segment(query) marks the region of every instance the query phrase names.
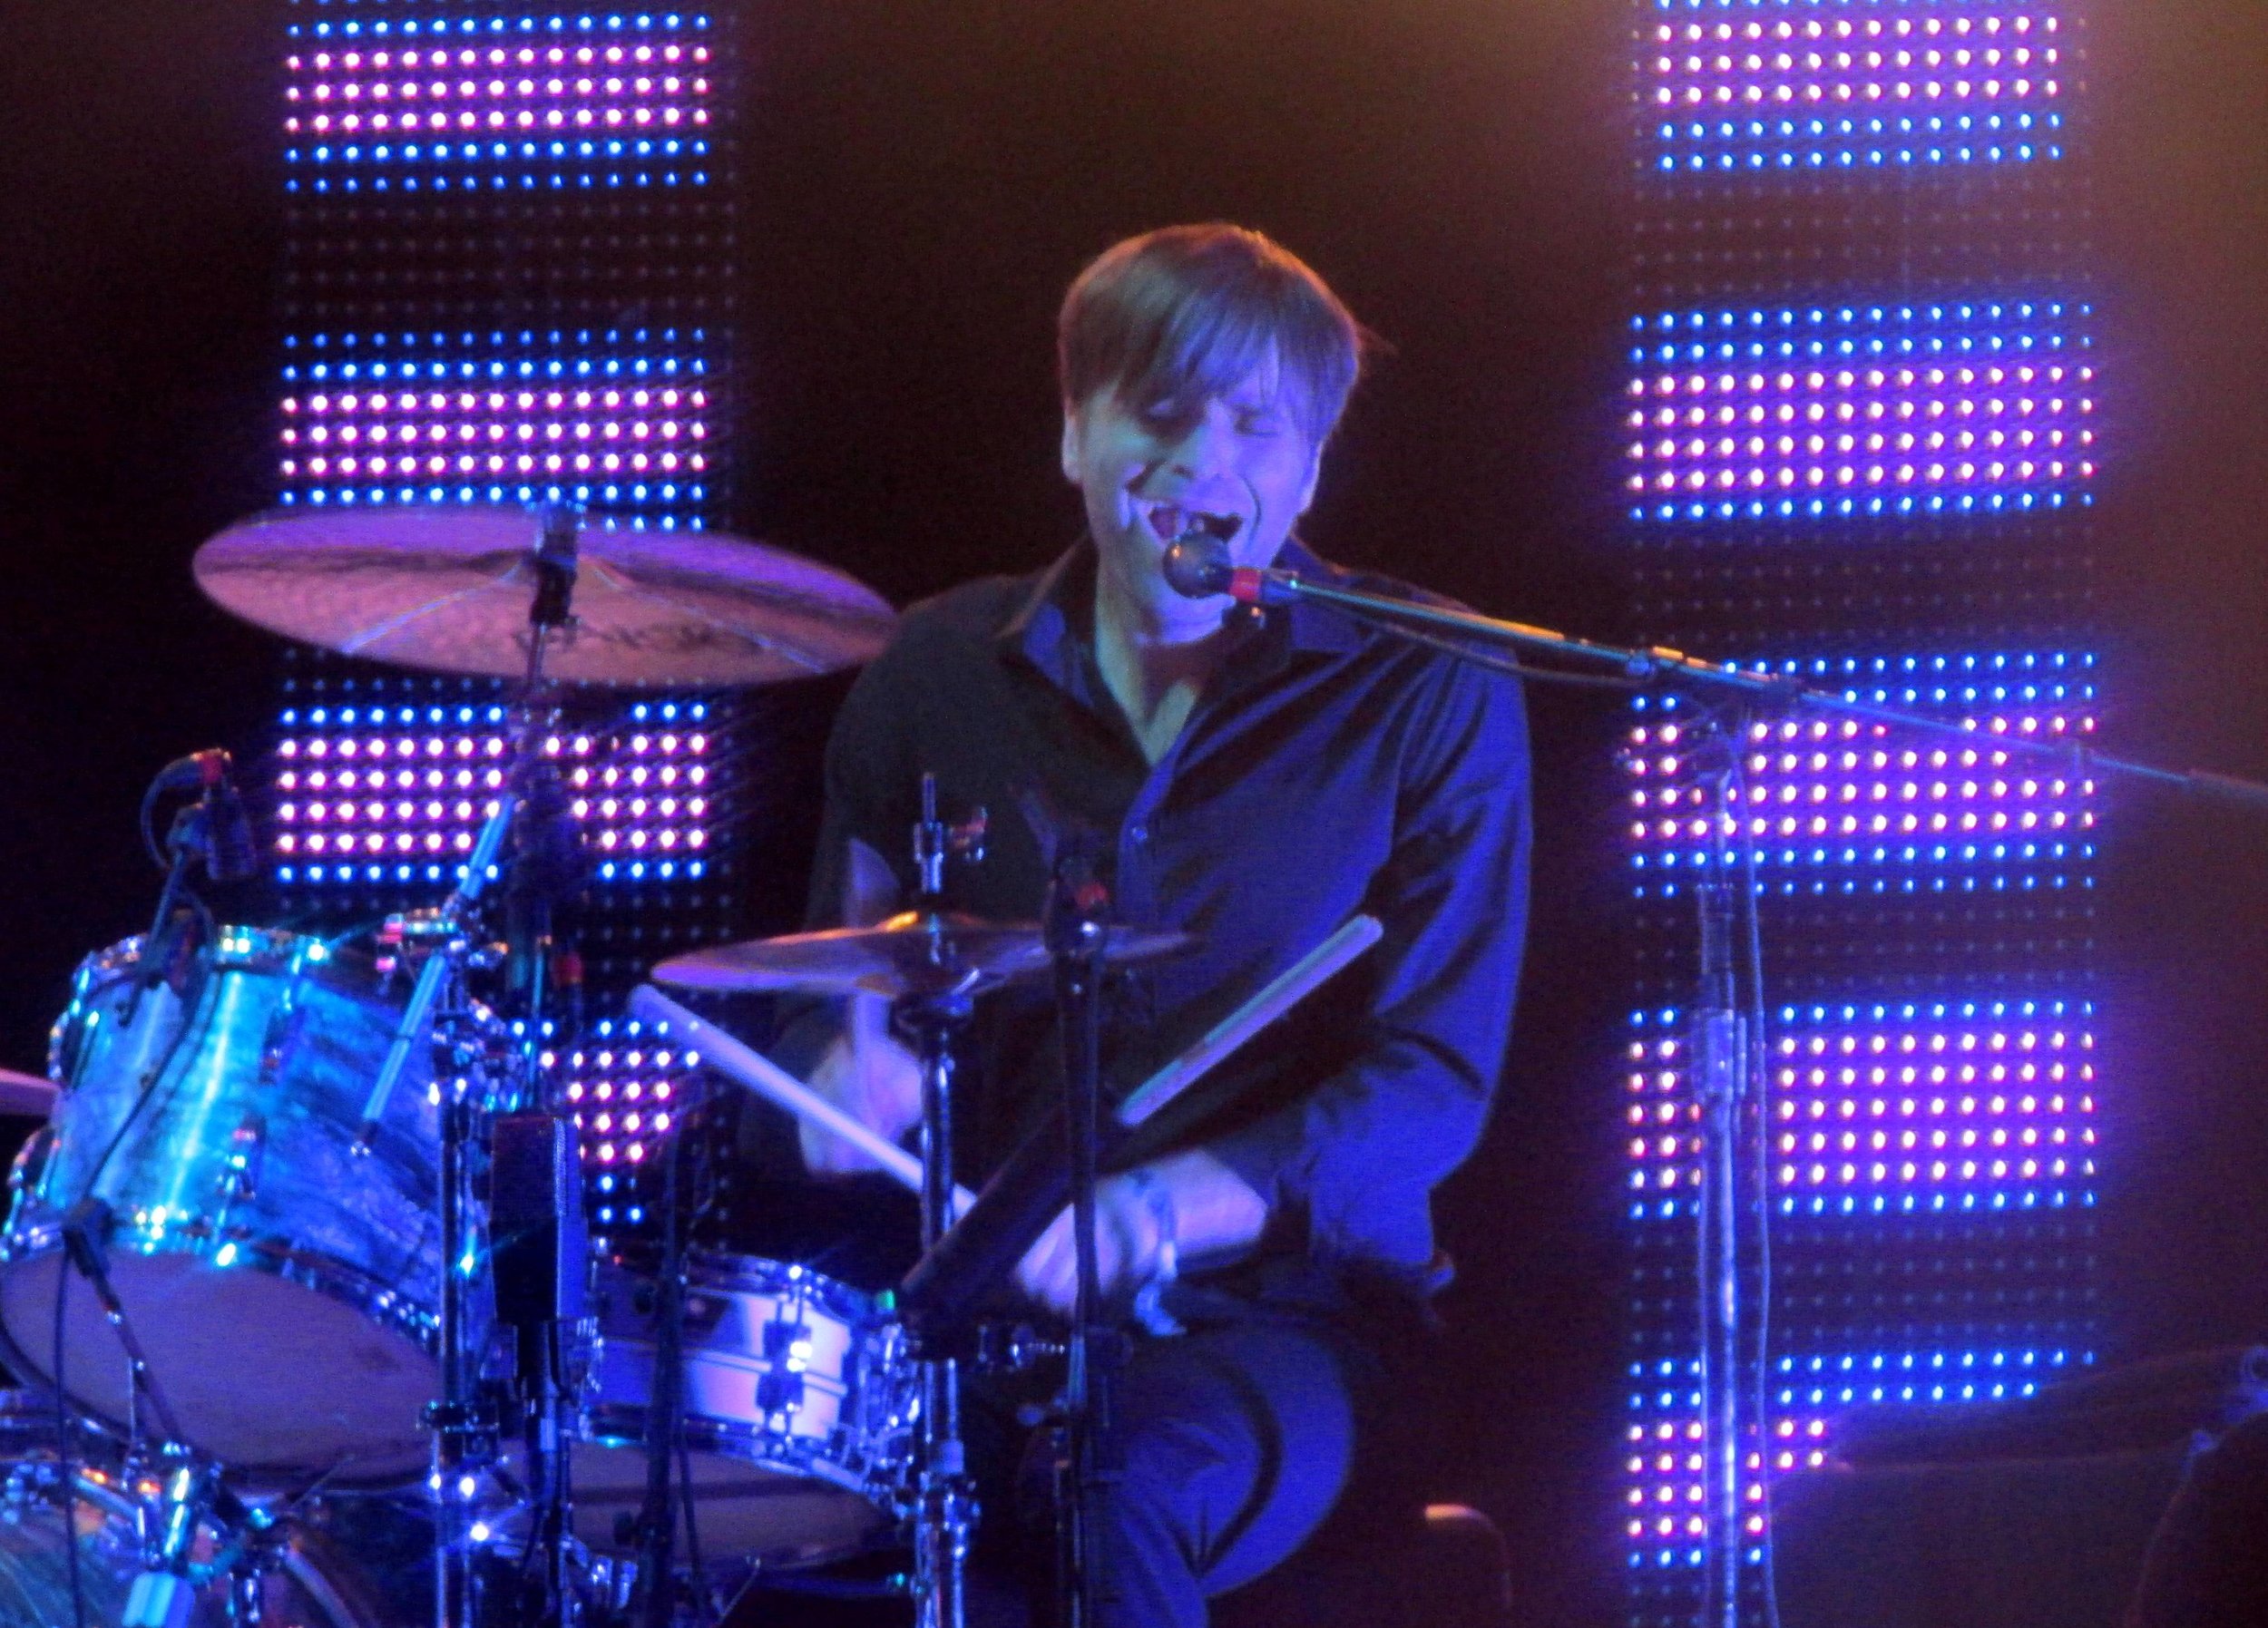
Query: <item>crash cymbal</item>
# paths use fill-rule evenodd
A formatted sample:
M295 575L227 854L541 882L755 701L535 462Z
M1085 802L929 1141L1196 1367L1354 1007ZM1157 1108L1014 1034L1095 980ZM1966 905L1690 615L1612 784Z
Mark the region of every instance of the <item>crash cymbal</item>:
M978 989L1044 978L1052 967L1039 924L997 922L953 912L904 912L874 926L818 931L716 946L676 957L654 968L655 981L704 991L798 992L834 995L861 992L890 996L938 993L972 982ZM1114 927L1108 937L1107 960L1115 965L1178 953L1195 943L1188 933Z
M225 530L200 547L193 566L200 587L222 608L269 630L348 655L421 670L513 678L525 671L539 518L517 508L468 505L267 513ZM581 529L572 623L550 639L544 669L554 679L611 686L692 687L746 686L822 673L869 661L884 646L895 621L888 603L853 578L785 551L716 532L635 531L589 519Z
M0 1116L48 1119L60 1091L56 1085L41 1077L0 1067Z

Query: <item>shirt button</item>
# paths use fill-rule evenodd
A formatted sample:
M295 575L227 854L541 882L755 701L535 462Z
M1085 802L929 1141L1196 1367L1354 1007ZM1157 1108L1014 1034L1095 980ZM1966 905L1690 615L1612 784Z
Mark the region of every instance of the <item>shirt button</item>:
M1149 827L1145 824L1138 824L1131 827L1129 833L1131 840L1138 844L1146 843L1149 839Z

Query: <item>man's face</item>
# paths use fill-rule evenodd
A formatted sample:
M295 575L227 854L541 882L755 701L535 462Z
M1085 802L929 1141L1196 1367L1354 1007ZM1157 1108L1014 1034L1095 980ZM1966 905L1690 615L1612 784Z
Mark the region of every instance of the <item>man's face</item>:
M1200 524L1226 538L1237 566L1269 565L1313 495L1320 463L1272 354L1243 378L1204 399L1141 401L1112 386L1100 390L1067 412L1061 450L1062 472L1081 492L1101 568L1119 590L1179 621L1190 613L1217 619L1223 601L1179 599L1162 579L1162 558L1172 541Z

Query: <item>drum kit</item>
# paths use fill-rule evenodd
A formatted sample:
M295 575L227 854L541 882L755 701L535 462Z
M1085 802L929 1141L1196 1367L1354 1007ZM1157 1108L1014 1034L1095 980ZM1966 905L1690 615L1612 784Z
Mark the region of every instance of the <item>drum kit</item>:
M758 685L865 662L894 626L886 602L846 576L783 551L718 534L621 530L568 510L407 509L265 515L213 537L196 554L197 582L223 609L285 638L401 668L508 680L522 746L445 902L340 938L215 921L190 882L249 873L252 838L219 752L182 760L161 783L197 792L161 846L171 872L152 931L87 957L53 1036L49 1079L0 1076L0 1112L43 1121L16 1160L0 1253L0 1356L27 1389L0 1393L0 1622L40 1628L474 1628L552 1622L607 1628L713 1623L748 1580L883 1550L913 1556L894 1583L926 1625L962 1622L961 1570L977 1514L958 1438L958 1380L971 1362L1033 1363L1064 1347L964 1313L1073 1191L1061 1143L1025 1151L1022 1200L973 1204L951 1181L953 1048L977 997L1009 984L1083 971L1179 949L1176 934L1106 933L1094 920L980 922L943 908L945 867L981 859L982 824L940 821L930 787L911 842L923 891L909 911L875 926L714 947L660 965L652 980L682 989L884 994L924 1064L920 1157L881 1144L883 1164L921 1195L926 1251L914 1309L793 1262L687 1248L671 1206L659 1249L595 1253L583 1227L575 1120L548 1066L568 1018L546 1008L554 903L579 887L575 829L538 742L563 685L680 689ZM674 1021L686 1062L838 1128L840 1113L728 1035L648 985L632 1009ZM1128 1106L1153 1108L1371 941L1361 934L1290 972ZM492 892L515 902L499 945Z

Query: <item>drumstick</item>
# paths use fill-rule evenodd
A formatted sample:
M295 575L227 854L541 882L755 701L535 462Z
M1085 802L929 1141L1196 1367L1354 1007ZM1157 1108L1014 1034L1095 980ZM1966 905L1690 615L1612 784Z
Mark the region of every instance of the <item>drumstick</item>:
M920 1160L883 1137L752 1048L649 985L640 985L629 999L629 1011L642 1021L670 1025L676 1038L699 1053L702 1062L783 1108L849 1142L917 1195L923 1187ZM952 1210L956 1218L974 1203L974 1194L956 1184Z
M1120 1124L1129 1129L1140 1125L1318 986L1376 942L1384 930L1376 917L1360 913L1353 917L1190 1047L1127 1096L1115 1113Z
M900 1284L899 1303L911 1324L932 1331L955 1327L1038 1238L1071 1197L1062 1109L1059 1105L1047 1121L1029 1133L990 1179L975 1211L951 1229L924 1255ZM1101 1131L1103 1160L1129 1143L1137 1126L1155 1116L1228 1055L1377 941L1383 931L1377 919L1363 914L1353 918L1129 1096Z

